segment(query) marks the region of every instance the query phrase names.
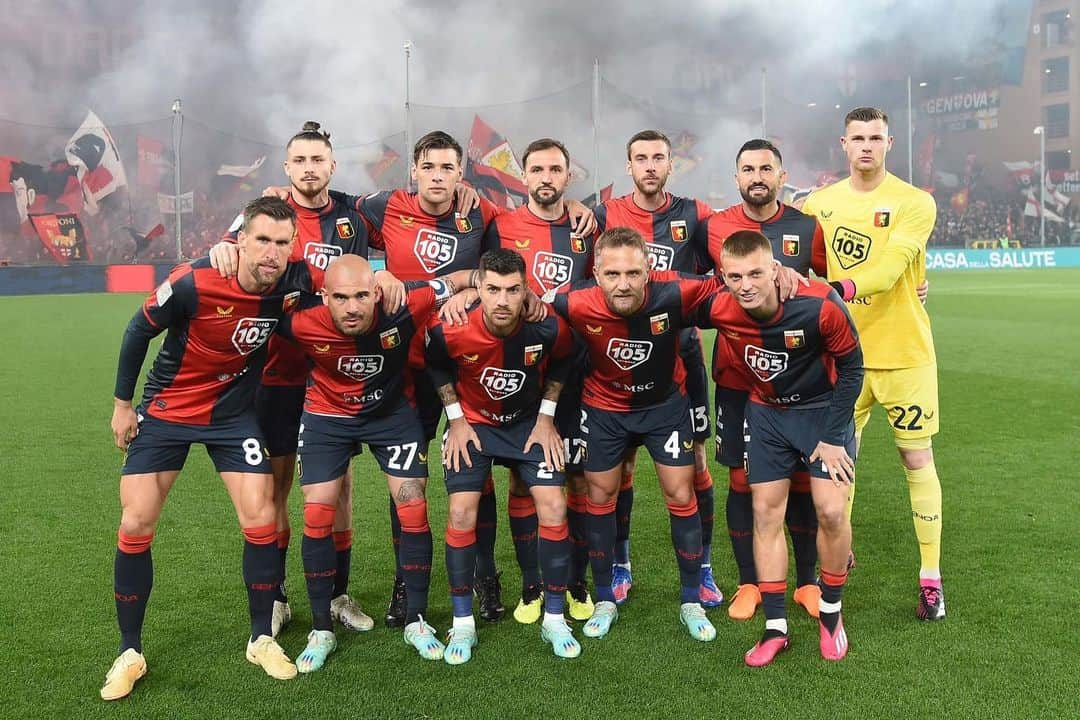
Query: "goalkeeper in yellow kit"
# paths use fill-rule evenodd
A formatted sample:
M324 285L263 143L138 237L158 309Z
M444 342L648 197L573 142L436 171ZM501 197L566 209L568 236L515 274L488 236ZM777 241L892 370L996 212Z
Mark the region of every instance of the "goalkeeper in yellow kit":
M810 194L801 210L817 217L824 231L829 279L848 305L862 341L865 371L863 388L855 407L856 434L860 437L875 403L887 411L908 483L913 518L921 556L918 616L926 621L945 618L945 605L940 576L941 488L933 460L932 437L938 431L939 415L936 358L928 316L915 291L924 278L926 245L936 219L936 206L932 196L885 171L885 157L892 144L887 115L878 108L860 107L847 114L841 143L849 159L850 177Z

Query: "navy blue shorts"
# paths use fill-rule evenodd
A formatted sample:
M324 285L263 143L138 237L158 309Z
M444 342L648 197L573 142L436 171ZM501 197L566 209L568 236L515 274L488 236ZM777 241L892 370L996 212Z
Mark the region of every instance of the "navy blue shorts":
M566 457L565 474L583 473L586 453L586 443L581 429L583 418L583 410L581 398L582 390L583 374L575 371L574 377L565 384L556 409L555 425L564 442Z
M305 394L305 386L288 386L260 385L256 391L255 406L256 416L266 442L266 446L270 457L280 457L295 454L297 449L297 441Z
M743 467L745 462L745 442L746 438L745 419L745 409L749 396L748 392L717 386L715 391L716 441L715 461L727 467L732 468Z
M140 406L137 410L138 434L129 445L121 471L121 475L127 475L179 470L183 468L191 445L197 443L203 444L218 472L270 473L269 457L253 411L225 421L218 421L206 426L177 423L156 418L146 413Z
M298 460L298 478L301 485L332 481L344 474L353 456L359 454L362 442L367 444L383 472L393 477L410 478L426 478L428 471L428 445L415 410L406 402L402 402L390 412L381 416L341 417L321 415L304 412L302 416Z
M535 444L528 453L523 450L525 443L535 424L535 418L527 418L506 426L497 427L479 424L471 425L480 440L482 450L478 451L472 444L468 445L472 468L464 465L456 472L450 468L445 468L444 479L448 494L459 492L481 492L493 464L501 465L516 471L527 487L538 486L564 486L565 474L549 468L545 462L542 448ZM447 437L444 430L443 441Z
M620 464L627 449L644 444L655 463L670 466L694 465L693 438L688 397L676 391L665 400L653 406L626 412L607 411L583 404L582 432L586 442L586 455L585 470L591 472L604 472Z
M746 445L746 460L747 482L751 484L767 482L790 477L798 470L807 469L813 478L830 478L829 473L822 462L809 463L809 459L821 438L821 429L825 426L829 413L828 406L808 409L789 408L781 409L749 401L746 406L746 417L748 437ZM849 456L855 459L855 442L854 421L853 417L845 431L844 446Z
M709 406L709 390L708 373L703 355L700 333L695 326L679 331L679 352L686 369L686 388L689 399L693 437L695 441L703 442L710 437Z

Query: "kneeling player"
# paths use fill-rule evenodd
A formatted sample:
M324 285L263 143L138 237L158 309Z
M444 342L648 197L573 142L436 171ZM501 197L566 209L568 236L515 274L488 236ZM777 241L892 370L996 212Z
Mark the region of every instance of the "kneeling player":
M446 533L446 560L454 617L443 659L453 665L467 662L477 641L472 605L476 539L476 521L481 490L494 462L515 470L527 486L537 507L539 526L539 558L544 591L544 615L540 635L558 657L575 658L582 651L563 615L570 557L570 545L563 485L564 447L554 424L557 402L567 372L572 365L574 343L569 327L554 315L540 322L525 322L523 314L527 287L524 261L517 252L496 248L482 255L479 276L480 303L469 310L466 326L435 322L429 329L428 362L433 381L446 410L449 425L443 439L442 457L449 500L449 517Z
M448 298L447 282L411 283L403 306L390 315L377 308L382 297L367 260L347 254L330 264L322 294L324 303L301 311L281 325L281 333L299 346L314 364L299 429L300 482L304 498L304 529L302 555L314 622L305 651L296 659L299 672L317 671L336 646L331 617L331 600L337 564L332 531L350 460L366 442L385 474L402 528L400 554L407 595L405 639L426 659L441 659L443 647L421 616L426 611L432 552L425 496L427 472L426 441L416 412L411 371L406 368L411 354L415 366L421 361L423 332L438 303ZM468 282L469 271L458 272L454 280Z
M789 643L785 603L788 555L782 527L793 473L804 463L810 469L812 494L818 518L818 545L821 569L820 652L825 659L841 660L849 647L841 616L841 599L851 542L851 527L845 511L849 487L854 478L854 404L862 384L862 355L854 325L840 297L827 285L815 282L781 305L774 281L777 272L768 238L755 231L738 231L727 238L722 249L723 278L730 292L719 292L698 307L696 320L700 325L718 327L753 390L745 412L748 432L746 469L753 499L755 564L766 617L765 636L745 655L745 663L755 667L769 664Z

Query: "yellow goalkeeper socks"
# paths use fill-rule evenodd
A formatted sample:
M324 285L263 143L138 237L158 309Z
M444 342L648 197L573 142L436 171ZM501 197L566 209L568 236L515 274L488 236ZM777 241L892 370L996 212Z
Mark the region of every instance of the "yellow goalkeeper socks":
M908 483L913 520L921 558L921 568L924 573L937 575L940 565L942 497L941 487L934 463L915 470L904 468L905 475Z

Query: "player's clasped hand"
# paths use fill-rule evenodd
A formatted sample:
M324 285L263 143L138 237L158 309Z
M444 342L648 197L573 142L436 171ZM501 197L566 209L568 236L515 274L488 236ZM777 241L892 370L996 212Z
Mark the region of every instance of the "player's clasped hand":
M469 423L462 418L449 423L442 447L442 463L445 468L449 468L458 473L462 467L472 467L468 444L472 443L477 450L481 450L481 444L478 436Z
M116 400L111 421L111 428L114 435L114 442L119 449L126 451L130 443L138 433L138 418L136 412L129 402L125 403Z
M548 416L540 414L534 426L527 439L523 449L527 454L533 445L540 445L544 455L544 460L548 467L560 472L564 471L565 463L565 449L563 441L558 432L552 419Z
M847 453L843 446L819 442L809 460L811 464L819 460L824 468L829 474L835 485L851 485L854 480L854 461Z

